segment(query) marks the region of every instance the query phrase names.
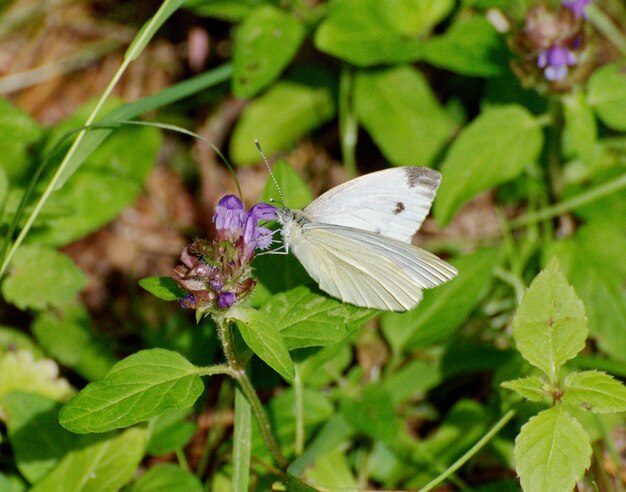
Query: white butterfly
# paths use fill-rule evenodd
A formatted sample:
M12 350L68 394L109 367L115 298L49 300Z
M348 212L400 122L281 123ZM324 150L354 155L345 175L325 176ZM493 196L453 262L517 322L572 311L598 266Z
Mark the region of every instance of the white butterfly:
M404 311L414 308L422 299L422 289L435 287L453 278L457 273L456 269L436 256L411 244L411 240L428 214L442 175L434 170L422 167L397 167L376 172L351 180L324 193L302 210L279 209L277 219L282 227L281 232L285 250L292 252L323 291L341 300L358 306L393 311Z

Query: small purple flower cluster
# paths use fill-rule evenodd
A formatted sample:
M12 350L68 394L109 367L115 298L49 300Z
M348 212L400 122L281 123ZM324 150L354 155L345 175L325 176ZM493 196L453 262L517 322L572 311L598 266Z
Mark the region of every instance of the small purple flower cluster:
M569 77L571 68L577 66L580 61L580 54L585 49L584 36L584 31L586 16L586 9L592 0L562 0L560 9L552 9L541 2L527 10L524 27L516 42L518 49L524 60L532 59L535 67L528 67L518 66L518 71L527 81L532 83L532 73L537 72L537 68L541 69L541 77L551 83L557 84Z
M258 223L262 221L270 221L276 218L277 209L269 204L259 203L247 211L239 198L233 195L227 195L221 199L216 207L216 213L213 218L216 229L216 235L213 241L197 239L183 250L181 257L182 264L174 268L173 279L188 293L181 301L182 307L195 309L202 314L213 309L223 310L229 308L249 294L256 283L251 276L251 262L257 249L267 249L272 243L272 231Z

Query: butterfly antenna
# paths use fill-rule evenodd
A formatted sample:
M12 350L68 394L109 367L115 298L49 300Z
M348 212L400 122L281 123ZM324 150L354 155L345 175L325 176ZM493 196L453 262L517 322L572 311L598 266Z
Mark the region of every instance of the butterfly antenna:
M272 171L268 161L259 143L258 139L255 139L255 144L262 157L277 190L281 200L281 203L284 207L284 197L275 177Z

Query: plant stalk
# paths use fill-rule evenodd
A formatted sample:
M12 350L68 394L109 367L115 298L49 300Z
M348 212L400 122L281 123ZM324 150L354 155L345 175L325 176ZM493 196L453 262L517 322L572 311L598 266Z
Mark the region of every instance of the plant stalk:
M273 433L267 416L260 400L236 351L232 329L232 324L223 318L219 317L214 317L217 327L217 331L227 363L232 372L232 375L237 382L243 394L250 405L252 412L255 416L263 439L270 453L281 469L285 470L288 464Z

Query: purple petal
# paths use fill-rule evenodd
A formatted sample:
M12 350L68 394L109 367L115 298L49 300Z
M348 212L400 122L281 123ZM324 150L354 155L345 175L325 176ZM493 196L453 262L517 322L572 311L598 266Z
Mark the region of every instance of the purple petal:
M236 195L225 195L218 203L216 207L216 213L213 218L217 231L229 230L233 235L238 229L242 227L247 215L242 202Z
M218 307L225 309L230 307L235 303L236 299L236 297L234 293L230 293L226 292L225 293L221 293L218 298L217 303Z
M258 227L257 232L258 236L256 240L256 248L261 249L266 249L270 246L272 242L273 232L272 230L265 227Z
M587 6L591 3L591 0L574 0L570 1L564 0L562 2L563 7L571 10L574 14L577 19L581 17L586 18L586 14L585 10Z
M275 220L277 213L277 208L269 204L263 203L258 203L251 208L249 212L249 216L253 217L256 221L265 220Z

